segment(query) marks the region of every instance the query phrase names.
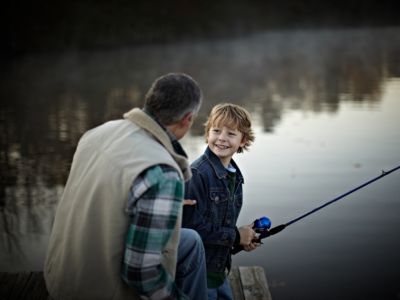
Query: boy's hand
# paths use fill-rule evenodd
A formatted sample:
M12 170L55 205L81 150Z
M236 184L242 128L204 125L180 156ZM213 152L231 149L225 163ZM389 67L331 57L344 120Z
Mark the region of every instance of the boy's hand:
M258 243L255 243L253 242L248 245L244 246L243 245L243 249L248 252L249 252L254 250L262 244Z
M197 201L196 200L188 199L184 199L183 201L183 205L196 205Z
M247 225L239 227L238 229L240 236L240 245L242 245L245 249L247 252L246 247L246 246L252 248L256 246L253 246L250 247L251 244L255 244L251 241L256 238L256 233L253 229L252 227L253 225L251 224L249 225Z

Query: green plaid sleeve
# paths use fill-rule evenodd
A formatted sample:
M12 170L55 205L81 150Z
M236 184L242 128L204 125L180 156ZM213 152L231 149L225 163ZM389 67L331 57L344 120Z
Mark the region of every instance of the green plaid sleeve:
M122 279L130 286L136 289L141 296L145 296L151 299L188 299L177 287L173 279L161 264L161 254L173 231L182 205L183 193L183 183L175 169L165 165L157 165L146 170L133 182L130 192L127 207L127 212L131 217L131 223L125 240L125 251L122 268Z

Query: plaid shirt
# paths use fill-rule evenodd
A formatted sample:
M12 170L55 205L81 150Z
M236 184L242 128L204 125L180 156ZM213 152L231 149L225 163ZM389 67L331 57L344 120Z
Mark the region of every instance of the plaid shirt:
M161 264L162 252L173 232L182 204L184 185L177 172L174 168L164 165L157 165L147 169L135 179L130 190L127 211L131 218L131 223L126 237L124 258L122 268L122 277L125 282L136 289L140 295L152 299L188 299L176 286L174 280Z

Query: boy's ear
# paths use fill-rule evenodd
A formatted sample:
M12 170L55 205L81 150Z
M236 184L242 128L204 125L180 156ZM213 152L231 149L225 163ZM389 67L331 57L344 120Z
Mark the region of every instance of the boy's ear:
M242 147L243 148L246 144L248 142L246 138L243 137L242 142L241 140L240 147Z

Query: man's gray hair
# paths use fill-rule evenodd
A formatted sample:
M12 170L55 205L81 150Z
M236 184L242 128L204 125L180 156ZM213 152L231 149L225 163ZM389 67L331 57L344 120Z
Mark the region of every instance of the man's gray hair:
M197 113L201 105L202 99L202 92L197 82L188 75L181 73L169 73L156 79L145 96L145 100L144 109L158 120L162 124L166 126L173 124L181 120L187 112Z

